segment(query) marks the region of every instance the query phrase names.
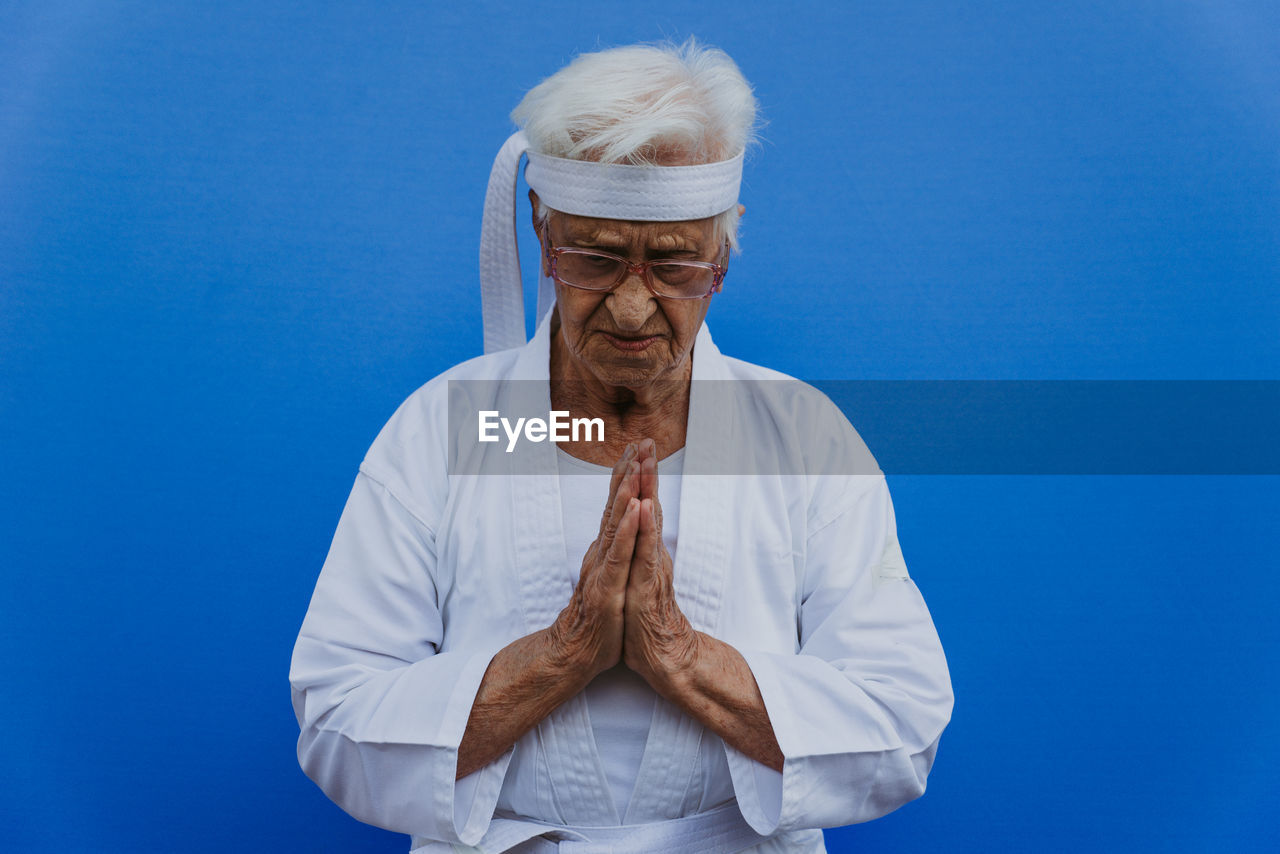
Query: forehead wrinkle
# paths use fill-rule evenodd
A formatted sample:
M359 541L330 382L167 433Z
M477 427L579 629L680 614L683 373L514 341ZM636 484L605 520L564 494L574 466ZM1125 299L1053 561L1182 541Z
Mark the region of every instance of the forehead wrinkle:
M627 236L606 220L561 215L560 219L565 240L580 245L603 245L624 246L629 242Z
M647 252L663 253L699 251L702 247L704 233L691 233L687 223L654 223L632 224L627 228L620 228L614 222L609 220L576 217L566 223L566 241L582 246L597 246L621 249L643 246Z

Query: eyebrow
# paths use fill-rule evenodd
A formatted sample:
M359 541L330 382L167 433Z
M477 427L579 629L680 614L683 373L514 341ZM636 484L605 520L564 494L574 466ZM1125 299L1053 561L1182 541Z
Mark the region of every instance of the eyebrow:
M697 253L699 248L698 241L679 234L668 233L659 235L654 242L649 244L649 250L660 251L669 254Z

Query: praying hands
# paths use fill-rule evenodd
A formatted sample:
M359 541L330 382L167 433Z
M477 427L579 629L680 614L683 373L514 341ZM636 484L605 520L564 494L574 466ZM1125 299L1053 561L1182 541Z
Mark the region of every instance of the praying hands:
M652 438L629 445L613 469L598 536L585 554L578 583L570 600L551 627L513 642L495 655L480 686L459 749L457 776L461 778L495 759L560 704L585 688L596 675L621 663L643 677L653 690L720 735L726 742L765 765L781 771L783 758L758 688L746 662L733 647L694 629L675 601L672 560L662 542L662 512L658 497L657 452Z

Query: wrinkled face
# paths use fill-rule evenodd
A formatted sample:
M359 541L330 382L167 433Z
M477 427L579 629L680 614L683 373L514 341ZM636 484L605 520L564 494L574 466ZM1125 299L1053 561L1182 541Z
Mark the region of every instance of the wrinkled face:
M638 274L631 271L612 293L585 291L556 282L561 338L570 357L587 373L606 385L638 389L679 377L687 369L694 341L709 308L710 298L678 300L654 297ZM726 263L721 244L714 240L714 218L679 222L645 222L589 218L556 212L551 215L540 237L555 247L574 247L611 253L638 263L662 258ZM543 275L550 275L545 250L543 254Z

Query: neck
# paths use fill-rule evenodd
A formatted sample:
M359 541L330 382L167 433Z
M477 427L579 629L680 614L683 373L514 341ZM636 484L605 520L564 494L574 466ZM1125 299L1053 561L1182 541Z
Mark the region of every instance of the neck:
M655 440L660 459L684 447L690 392L692 358L687 358L678 366L653 382L639 387L612 385L603 381L572 356L564 342L557 323L553 322L550 350L550 396L553 409L569 411L571 417L602 418L605 424L604 443L565 443L561 448L575 457L611 466L622 454L627 444L647 437Z

